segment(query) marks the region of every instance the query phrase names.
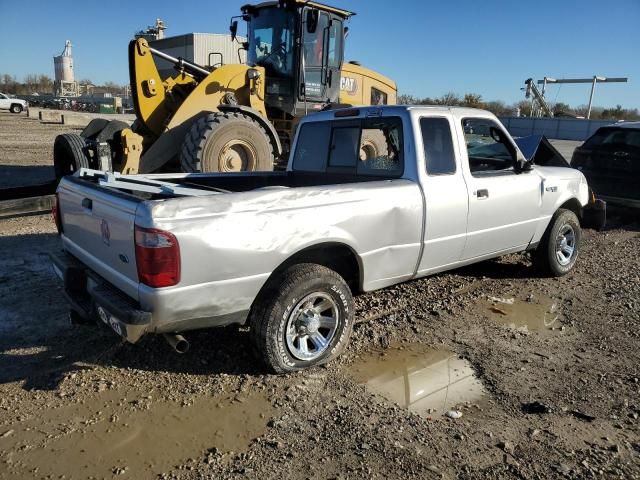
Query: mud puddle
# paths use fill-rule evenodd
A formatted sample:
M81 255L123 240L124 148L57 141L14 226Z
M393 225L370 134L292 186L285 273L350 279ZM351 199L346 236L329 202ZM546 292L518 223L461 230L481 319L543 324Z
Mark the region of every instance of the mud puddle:
M488 296L481 304L482 309L492 321L524 333L533 332L541 333L562 332L564 328L561 323L558 308L558 301L546 296L536 296L527 301L523 301L513 297L501 298Z
M0 438L0 450L10 472L6 479L28 474L29 478L40 478L52 475L56 478L109 478L116 474L125 475L129 478L150 478L188 460L201 458L205 451L214 447L224 451L237 451L245 449L251 440L263 434L274 410L263 394L228 397L201 397L186 405L165 401L155 401L151 398L109 391L90 402L46 411L39 417L4 428L11 434Z
M482 406L488 399L487 393L468 361L461 358L456 353L443 349L434 349L419 345L412 345L392 348L382 351L376 351L360 358L351 367L351 374L355 381L365 386L368 391L382 396L398 405L424 417L436 416L461 406Z

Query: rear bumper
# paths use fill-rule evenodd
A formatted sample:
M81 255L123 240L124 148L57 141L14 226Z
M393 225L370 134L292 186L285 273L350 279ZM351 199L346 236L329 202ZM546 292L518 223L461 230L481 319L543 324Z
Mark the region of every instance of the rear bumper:
M72 309L85 319L99 320L106 324L127 341L131 343L137 342L148 330L152 320L151 312L141 310L134 300L119 291L103 279L90 270L76 258L65 252L49 254L55 271L64 284L64 294Z

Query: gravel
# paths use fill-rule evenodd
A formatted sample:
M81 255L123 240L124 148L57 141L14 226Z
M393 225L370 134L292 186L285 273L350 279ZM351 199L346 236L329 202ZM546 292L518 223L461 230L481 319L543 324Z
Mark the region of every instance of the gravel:
M234 406L241 403L256 435L241 441L232 436L245 430L216 428L205 448L169 458L171 467L156 469L152 453L148 471L165 478L352 478L507 478L592 478L640 478L638 416L640 412L639 354L640 229L637 223L601 232L586 231L581 256L574 272L560 279L538 278L526 256L515 255L356 297L357 319L352 342L344 355L331 365L290 376L267 376L250 353L247 329L234 327L190 333L192 348L186 355L175 355L160 337L148 337L137 345L122 344L111 332L93 327L69 326L60 285L46 262L47 253L61 247L50 218L46 215L0 220L0 424L1 478L30 477L35 467L39 476L64 473L70 478L85 478L80 465L57 471L56 462L44 462L39 452L66 446L69 452L109 442L107 431L94 426L104 422L126 421L141 428L140 438L171 410L178 416L213 396L222 418L232 414ZM380 396L373 395L354 381L349 366L376 350L419 344L452 350L470 362L490 396L478 413L463 405L461 418L420 417ZM486 308L488 296L526 301L529 296L555 298L564 330L557 329L553 335L522 334L492 320ZM122 478L136 478L139 465L133 455L137 436L116 464L97 465ZM176 442L187 439L189 432L177 428L167 437ZM101 433L105 438L88 446L77 440ZM201 411L202 419L218 418L208 410ZM36 438L36 429L48 433ZM269 405L254 400L261 396Z

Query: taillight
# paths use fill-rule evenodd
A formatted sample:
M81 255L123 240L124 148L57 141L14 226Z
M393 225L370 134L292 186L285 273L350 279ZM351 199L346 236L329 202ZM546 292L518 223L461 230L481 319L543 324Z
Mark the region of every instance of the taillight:
M58 193L56 191L54 198L54 203L52 209L52 216L58 232L59 234L63 233L62 219L61 216L60 206Z
M165 287L176 285L180 280L180 253L178 241L174 235L163 230L140 227L135 225L135 248L138 278L140 282L154 288Z

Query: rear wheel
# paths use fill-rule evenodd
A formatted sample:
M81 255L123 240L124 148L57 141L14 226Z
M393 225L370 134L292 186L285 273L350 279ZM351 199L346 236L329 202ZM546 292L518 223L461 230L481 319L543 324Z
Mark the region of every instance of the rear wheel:
M12 104L10 108L11 113L16 113L14 114L20 113L24 110L23 109L22 105L18 104Z
M267 171L273 170L274 160L274 149L264 128L256 121L250 117L241 113L223 113L219 112L203 116L193 124L186 137L182 147L180 156L182 171L187 172L212 172Z
M287 269L277 280L273 280L256 301L250 317L251 332L257 352L267 367L275 373L283 373L292 372L329 362L341 354L347 344L353 327L354 307L352 294L344 279L334 271L316 264L298 264Z
M578 256L582 233L579 221L575 213L569 210L563 209L559 209L554 215L539 245L534 254L534 261L537 267L544 272L556 276L561 276L567 274L575 265Z
M86 146L84 138L76 134L63 134L57 136L54 143L54 167L56 180L60 180L63 176L72 174L81 168L90 168L89 158L86 150Z

